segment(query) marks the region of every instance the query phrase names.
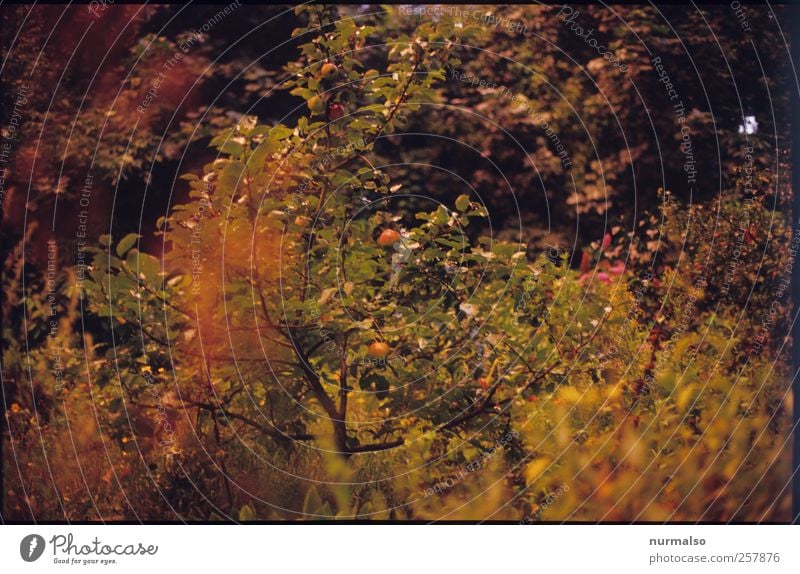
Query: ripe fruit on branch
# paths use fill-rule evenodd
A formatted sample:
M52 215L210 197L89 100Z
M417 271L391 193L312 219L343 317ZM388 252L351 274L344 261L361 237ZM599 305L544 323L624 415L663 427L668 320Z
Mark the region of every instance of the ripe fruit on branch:
M321 68L321 77L328 78L337 72L338 70L337 66L330 62L326 62Z
M344 108L341 104L337 102L332 102L328 107L328 116L332 122L342 118L344 115Z
M370 344L368 350L368 354L371 358L376 359L383 359L390 353L390 348L388 344L384 342L377 341Z
M390 229L384 229L378 238L378 244L383 247L388 247L393 245L400 240L401 236L396 230Z
M311 218L306 216L297 216L294 221L295 225L297 225L301 227L306 227L311 224Z
M321 96L315 95L307 101L307 105L310 111L314 114L322 114L325 108L323 100Z
M490 385L489 380L485 377L481 377L478 379L478 383L483 391L487 391Z

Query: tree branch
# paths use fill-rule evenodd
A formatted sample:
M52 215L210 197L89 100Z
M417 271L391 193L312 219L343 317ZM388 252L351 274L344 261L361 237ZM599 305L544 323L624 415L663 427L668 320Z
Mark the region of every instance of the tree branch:
M370 452L377 452L394 448L404 445L404 439L397 439L397 440L385 443L378 443L362 445L358 445L348 448L345 452L345 454L356 454Z

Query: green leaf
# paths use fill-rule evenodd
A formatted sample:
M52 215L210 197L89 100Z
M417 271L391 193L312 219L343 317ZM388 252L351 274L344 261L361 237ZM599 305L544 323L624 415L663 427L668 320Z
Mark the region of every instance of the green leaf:
M159 275L161 272L161 262L155 257L146 253L139 252L138 263L138 271L143 274L146 280L154 284L158 282Z
M136 243L139 238L139 234L132 233L125 236L117 245L116 252L118 256L123 257L126 252Z
M238 157L244 152L244 146L240 143L229 139L217 147L219 152L223 154L227 154L231 156Z
M460 211L464 211L468 208L470 204L470 200L468 195L464 194L459 195L455 201L455 207Z
M278 124L270 130L269 136L271 140L279 141L287 138L291 136L294 132L294 130L281 124Z
M338 292L338 287L333 287L324 289L318 301L319 305L323 305L329 301L334 294Z
M440 206L435 213L434 218L434 222L439 225L443 225L447 224L450 218L449 214L446 208L442 206Z
M279 145L272 139L266 139L259 144L251 154L247 162L247 166L249 170L254 171L263 166L264 163L267 157L279 149Z

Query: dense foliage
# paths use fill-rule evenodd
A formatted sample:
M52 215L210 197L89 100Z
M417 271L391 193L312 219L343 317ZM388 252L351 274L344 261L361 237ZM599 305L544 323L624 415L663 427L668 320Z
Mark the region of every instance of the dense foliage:
M403 13L363 16L348 8L310 6L296 9L296 56L269 85L266 99L294 96L288 114L266 120L243 108L227 124L221 115L202 127L214 155L201 167L191 163L177 184L190 189L150 230L113 229L85 247L85 264L33 268L24 261L25 237L6 257L3 339L3 366L8 430L4 446L5 514L24 519L315 519L329 517L376 519L647 520L783 520L787 517L789 468L788 281L794 236L787 222L787 184L762 168L755 183L732 169L699 204L670 191L661 177L649 182L647 215L627 210L625 185L613 189L633 161L669 164L675 182L684 159L673 149L661 159L646 133L638 144L607 134L604 97L585 82L613 83L619 71L590 60L586 68L599 77L568 78L574 67L502 30L451 14L429 19ZM453 70L478 76L490 69L549 114L581 175L566 186L565 166L537 117L501 103L502 93L454 78ZM579 100L595 134L605 142L595 158L565 106L533 79L547 77ZM562 248L569 213L602 215L614 210L614 225L595 226L575 247ZM461 172L446 145L407 143L406 133L435 131L469 149ZM497 8L506 21L536 21L546 36L559 29L542 7ZM637 47L621 34L612 42L638 75L653 72L634 63ZM536 157L529 169L505 140L507 125ZM656 27L657 12L632 7L633 32ZM611 106L634 117L632 91L617 91ZM537 184L555 201L552 215L532 206ZM132 171L152 144L148 138L127 162ZM454 184L446 166L478 185ZM739 144L764 151L770 142L755 138ZM112 172L119 151L101 146ZM608 27L611 18L598 8L587 12ZM470 154L500 165L490 174ZM45 261L58 261L58 246L51 245ZM733 141L736 117L722 136ZM695 108L694 130L706 113ZM661 130L675 119L657 118ZM75 158L88 151L78 142Z

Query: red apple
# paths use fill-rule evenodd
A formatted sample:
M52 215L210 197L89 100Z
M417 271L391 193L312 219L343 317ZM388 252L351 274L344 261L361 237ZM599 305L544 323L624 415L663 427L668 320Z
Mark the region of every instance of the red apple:
M344 116L345 112L344 108L341 104L337 102L332 102L328 107L328 116L331 121L335 121L340 119Z

